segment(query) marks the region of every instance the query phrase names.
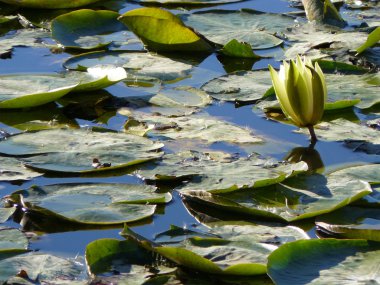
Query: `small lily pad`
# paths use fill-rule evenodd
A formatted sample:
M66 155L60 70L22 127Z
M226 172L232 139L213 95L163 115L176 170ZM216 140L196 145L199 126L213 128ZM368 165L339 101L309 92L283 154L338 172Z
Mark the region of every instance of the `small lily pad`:
M216 99L220 100L229 101L255 101L262 98L272 86L272 82L271 80L269 71L248 71L246 72L239 72L219 77L212 80L203 85L201 89L207 92L211 96Z
M346 240L324 239L321 240L313 239L311 240L301 240L286 244L274 251L268 258L268 274L275 283L280 285L291 284L297 285L312 284L334 284L341 285L376 282L379 280L378 267L378 262L380 251L380 245L363 240Z
M155 204L166 203L171 200L171 195L168 193L159 194L155 192L155 188L151 186L141 185L115 184L88 184L62 184L43 186L35 186L25 190L20 190L13 193L9 196L8 200L14 203L19 203L19 195L23 197L24 207L28 207L28 211L34 211L39 212L45 215L52 214L58 215L63 219L74 223L89 224L93 225L118 224L140 220L153 215L155 210Z
M34 282L38 280L38 282L54 284L65 284L65 282L71 282L69 284L85 284L84 282L80 282L81 277L85 269L83 264L75 261L58 257L52 255L36 253L28 253L9 257L7 256L0 256L0 266L2 269L0 273L0 283L8 282L15 284L12 280L15 278L17 279L17 284L31 284L29 280ZM16 277L17 275L22 276L19 272L24 272L25 277Z

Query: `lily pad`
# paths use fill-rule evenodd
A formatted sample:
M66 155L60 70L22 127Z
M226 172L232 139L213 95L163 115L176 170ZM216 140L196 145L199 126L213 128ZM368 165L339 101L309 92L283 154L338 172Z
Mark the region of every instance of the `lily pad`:
M135 76L142 76L152 78L157 78L164 81L171 81L188 77L192 69L192 65L177 61L158 55L152 53L127 51L110 51L108 52L95 52L87 53L77 56L75 56L67 60L64 64L65 68L73 70L81 70L98 65L107 64L125 68L128 73Z
M91 91L107 87L116 83L125 78L127 74L123 68L111 66L96 66L87 70L87 72L70 72L61 75L57 74L26 74L4 75L0 76L0 85L1 89L0 100L0 108L22 108L39 106L59 99L71 91L81 92L86 91Z
M2 0L0 1L9 4L18 6L31 8L50 9L74 8L91 4L100 1L98 0L69 0L71 1L63 0L57 0L53 1L47 0Z
M296 285L305 284L335 284L340 285L379 282L378 262L380 251L380 245L363 240L337 240L333 239L315 240L301 240L286 244L282 246L271 254L268 259L268 273L272 280L277 284L292 284Z
M185 234L181 240L182 232L177 230L175 235L177 242L173 244L161 246L155 243L151 243L152 250L162 255L172 261L188 268L207 273L240 276L266 274L266 259L269 253L276 247L266 237L273 235L279 234L278 243L287 242L286 236L291 232L294 239L305 238L305 235L301 235L296 229L288 228L273 228L246 223L237 223L233 224L215 223L209 231L204 234L200 233L193 233L193 237L187 237L188 231L184 231ZM131 231L124 229L122 235L130 236ZM261 236L260 233L266 232L267 236ZM160 233L161 240L165 237ZM266 240L267 243L258 241L262 241ZM144 240L145 243L150 241Z
M0 181L7 181L28 180L39 176L42 175L38 173L30 170L24 167L23 166L21 161L15 158L9 157L0 157L1 166L0 167Z
M0 39L0 54L7 52L5 51L10 51L14 47L20 47L18 46L27 47L47 47L41 39L49 37L49 32L41 29L22 29L7 34Z
M22 251L26 251L28 247L28 240L26 237L20 230L16 229L1 227L0 225L0 255L5 253L6 252L18 250Z
M368 209L350 206L346 207L325 215L319 216L316 221L318 233L323 236L329 236L337 238L358 239L363 239L376 241L380 241L380 209L376 208Z
M82 275L84 270L84 266L73 260L64 259L52 255L35 253L29 253L9 257L7 256L0 256L0 265L2 269L0 273L0 282L4 283L8 281L14 284L11 280L18 275L22 271L26 274L26 278L20 278L17 283L21 281L28 282L27 280L34 282L38 281L43 283L58 284L79 284Z
M260 99L267 94L269 89L272 87L272 83L269 71L248 71L246 72L239 72L222 76L214 79L208 82L201 87L201 89L207 92L211 96L216 99L220 100L229 101L255 101Z
M216 154L210 153L206 154L198 153L193 151L164 156L163 160L157 164L154 168L148 169L141 169L136 173L145 178L151 180L159 180L182 179L197 176L198 178L179 189L182 191L189 190L206 190L213 193L229 192L247 188L260 187L273 184L278 183L291 176L307 170L307 165L303 162L295 164L281 164L275 161L267 159L262 159L256 156L252 156L248 158L224 158L212 157Z
M318 174L298 176L287 180L282 184L275 185L270 188L262 188L217 195L200 191L193 191L181 192L185 200L193 201L226 211L259 217L265 219L280 220L289 222L309 218L333 211L349 204L372 192L368 183L348 177L342 177L333 173L326 177Z
M126 167L154 159L159 158L162 154L154 151L159 150L163 145L138 136L119 133L108 133L94 132L81 129L77 130L55 129L29 133L25 133L9 137L8 139L0 142L0 152L12 155L35 155L23 159L24 165L41 172L55 172L67 174L82 174L109 171Z
M16 210L16 208L14 207L12 208L0 208L0 223L3 223L7 221L13 214Z
M364 125L360 125L349 121L344 119L338 119L328 122L323 122L316 126L316 133L319 138L330 141L343 141L345 146L352 149L356 151L362 151L369 154L376 154L380 153L380 143L378 133L378 131L374 129ZM302 132L305 130L299 130Z
M11 194L8 200L14 203L20 203L19 196L22 195L24 206L30 211L36 211L45 214L53 213L61 217L62 219L84 224L96 224L101 225L118 224L140 220L153 215L156 207L154 204L166 203L171 200L171 195L167 193L159 194L155 192L155 187L143 185L113 184L87 184L60 184L44 186L35 186L25 190L20 190Z
M189 28L184 25L181 20L171 13L169 11L157 8L139 8L127 12L118 18L123 23L140 38L148 50L160 52L176 51L189 52L203 52L207 53L213 51L213 47L209 42Z
M369 74L359 75L352 74L348 75L330 74L326 74L326 84L328 88L328 97L329 101L334 101L346 99L359 99L361 100L356 106L362 109L368 108L380 102L380 73L373 74Z
M119 14L116 12L104 10L100 10L96 11L88 9L82 9L58 16L51 22L52 37L66 48L77 49L100 49L105 48L112 43L112 34L120 31L125 30L124 25L117 20ZM126 37L126 34L121 36Z
M235 39L241 42L246 42L250 44L253 49L263 49L275 47L283 43L283 41L272 34L285 31L289 27L294 26L294 19L290 17L278 14L265 13L249 9L245 9L241 11L217 10L210 10L203 12L198 12L191 14L180 15L186 25L190 26L212 41L221 45L225 45L230 41Z
M139 245L139 243L131 239L122 241L108 238L93 241L87 245L85 255L87 264L91 273L96 275L97 274L116 270L120 273L124 273L123 280L125 281L130 280L131 284L142 284L149 279L153 272L156 274L165 274L173 272L176 268L171 268L158 264L156 259L153 257L151 252ZM138 279L140 282L136 283Z
M157 136L164 137L175 140L182 139L189 139L203 141L210 143L221 142L219 141L238 144L250 144L263 142L263 139L253 134L253 132L225 121L219 120L207 115L197 115L182 117L176 117L170 118L158 115L152 115L134 112L132 116L136 119L143 122L148 125L154 125L153 129L149 133L150 136Z

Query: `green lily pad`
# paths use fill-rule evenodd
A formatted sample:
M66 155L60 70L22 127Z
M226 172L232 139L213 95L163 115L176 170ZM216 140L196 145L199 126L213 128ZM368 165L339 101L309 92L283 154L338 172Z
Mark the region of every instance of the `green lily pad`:
M186 152L164 156L162 162L158 162L156 166L148 169L141 169L137 171L138 175L150 180L161 180L182 179L197 176L198 178L181 187L181 191L190 190L206 190L213 193L229 192L247 188L260 187L280 182L287 178L307 170L307 165L303 162L295 164L281 164L275 161L267 159L262 159L256 156L252 156L248 158L218 157L218 153L209 153L203 154L194 152Z
M33 107L41 105L57 100L72 91L78 92L91 91L107 87L125 79L127 75L124 69L120 67L108 66L95 66L87 70L87 72L70 72L61 75L57 74L26 74L4 75L0 76L0 85L1 89L0 98L0 108L20 108Z
M153 96L149 99L149 103L155 105L163 107L174 107L172 108L181 107L204 107L212 102L211 98L204 92L198 89L188 86L181 86L171 89L165 89Z
M74 8L91 4L100 1L98 0L68 0L70 1L64 0L53 0L55 1L47 0L1 0L0 2L3 2L9 4L18 6L31 8L50 9Z
M363 240L337 240L333 239L319 240L301 240L286 244L282 246L271 254L268 259L268 273L272 280L277 284L292 284L296 285L305 284L335 284L340 285L364 283L375 283L379 281L378 266L380 247L379 243L373 243Z
M84 224L101 225L118 224L140 220L153 215L156 207L154 204L168 203L171 199L171 195L168 193L159 194L155 192L155 187L143 185L113 184L60 184L44 186L35 186L25 190L19 190L11 194L8 200L14 203L20 203L19 196L22 195L24 205L28 210L40 212L43 214L54 214L60 216L62 219Z
M30 282L39 282L49 284L85 284L80 280L84 270L84 266L75 261L61 258L52 255L36 253L29 253L9 257L7 256L0 256L0 265L2 269L0 273L0 282L4 283L5 282L12 284L30 284ZM26 278L16 277L21 271L26 273ZM13 283L14 277L18 282Z
M261 57L255 54L252 50L252 48L250 44L245 42L240 42L235 39L233 39L225 45L223 47L220 51L221 54L225 56L236 58L244 58L257 59L261 58Z
M0 225L0 254L4 254L6 252L18 250L22 251L26 251L28 247L28 240L26 237L20 230L16 229L1 227Z
M345 99L360 99L360 102L356 106L362 109L368 108L380 102L380 73L373 74L369 74L359 75L351 74L347 75L331 74L326 74L326 83L328 90L328 97L329 101L335 101Z
M1 166L0 167L0 181L7 181L28 180L39 176L42 175L38 173L30 170L24 167L23 166L21 161L15 158L9 157L0 157Z
M254 135L252 131L243 128L227 122L212 117L207 115L197 115L182 117L176 117L170 118L158 115L151 115L143 113L134 112L132 116L139 121L143 122L148 125L153 125L153 129L149 131L149 135L169 138L174 140L183 139L189 139L203 141L209 143L213 143L222 141L225 142L239 144L246 144L259 143L263 141L260 137Z
M342 177L338 174L333 173L325 177L319 174L299 176L287 180L282 184L275 185L270 188L262 188L217 195L203 191L193 191L181 192L185 200L193 201L217 208L222 210L275 220L289 221L293 221L310 218L316 216L336 210L351 203L372 192L368 183L348 177Z
M98 65L107 64L125 68L130 75L152 78L157 78L164 81L169 81L181 79L188 77L192 69L192 65L177 61L158 55L152 53L127 51L111 51L107 52L95 52L87 53L77 56L75 56L67 60L64 64L65 68L73 70L81 70Z
M282 227L274 228L245 223L214 223L209 231L204 234L194 232L192 237L188 237L188 229L182 232L177 229L172 229L171 233L167 232L160 234L160 239L164 242L164 235L169 233L171 241L173 233L176 238L177 242L162 246L155 243L149 245L152 250L162 255L175 263L194 270L215 274L232 275L241 276L266 274L266 260L268 255L277 245L288 241L289 235L292 235L291 240L301 239L307 237L295 229ZM130 230L123 229L122 235L129 236L133 235ZM269 240L277 234L277 242ZM139 240L141 242L150 243L146 240ZM266 236L261 235L265 232Z
M271 80L269 71L249 71L245 72L238 72L231 74L225 75L214 79L208 82L201 87L201 89L207 92L211 96L216 99L220 100L229 101L255 101L262 98L268 91L272 86L272 82Z
M241 42L246 42L250 44L253 49L263 49L275 47L283 43L283 41L272 34L285 31L289 27L294 26L294 19L290 17L278 14L265 13L247 9L240 11L218 10L210 10L203 12L198 12L191 14L180 15L186 25L190 26L212 41L221 45L225 45L230 41L235 39Z
M162 154L155 151L160 149L163 145L138 136L119 133L107 133L95 132L84 130L53 129L30 133L25 133L9 137L8 139L0 142L0 152L12 155L35 155L23 159L23 163L28 167L41 172L55 172L67 174L81 174L103 172L123 168L154 159L159 158ZM94 164L94 159L98 160Z
M123 277L124 282L130 279L131 284L142 284L149 279L153 272L156 274L165 274L173 272L176 268L170 268L159 264L150 251L139 245L139 243L131 239L122 241L108 238L93 241L87 245L85 255L87 264L91 273L96 275L97 274L116 270L120 273L126 273Z
M372 208L374 209L368 209L350 206L346 207L325 215L319 216L316 221L316 225L319 233L323 236L331 236L336 238L355 239L363 239L376 241L380 241L380 209Z
M354 50L364 42L366 41L368 34L361 32L357 32L337 30L321 27L320 25L313 23L306 23L308 24L303 24L296 28L293 28L290 32L286 32L287 36L292 43L291 47L286 50L284 55L286 59L292 59L296 58L296 55L305 55L312 59L317 59L331 57L339 61L346 62L341 58L346 55L349 50Z
M118 18L123 23L140 38L148 50L160 52L176 51L189 52L203 52L207 53L213 51L213 48L209 42L189 28L184 25L180 19L171 13L169 11L157 8L139 8L127 12Z
M112 43L112 34L120 31L125 30L124 25L117 20L120 15L116 12L104 10L100 10L96 11L88 9L82 9L58 16L51 22L52 37L66 48L77 49L100 49L105 48ZM126 38L125 34L119 36Z

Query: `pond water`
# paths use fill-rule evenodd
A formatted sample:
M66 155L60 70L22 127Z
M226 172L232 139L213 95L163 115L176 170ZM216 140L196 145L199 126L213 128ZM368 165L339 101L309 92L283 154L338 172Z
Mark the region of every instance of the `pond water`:
M302 146L307 147L309 143L308 136L295 132L297 128L292 125L280 123L270 119L260 110L254 108L252 104L238 106L229 102L221 102L214 100L212 104L206 107L204 111L213 116L246 128L251 129L254 133L265 137L268 142L248 149L242 148L237 145L219 142L212 144L209 149L235 153L245 156L253 152L273 157L282 161L293 148ZM30 249L72 258L84 255L86 245L92 241L102 238L113 238L122 239L119 234L123 226L105 229L83 230L64 232L60 232L58 224L54 233L39 233L30 240ZM0 74L59 72L63 71L63 62L73 55L66 53L53 53L47 48L36 48L14 47L11 58L0 59ZM153 217L131 226L133 230L144 237L152 238L158 233L167 230L171 224L186 228L191 228L199 224L198 219L191 214L184 205L178 192L173 192L173 200L165 206L161 206ZM380 163L378 155L370 155L344 147L344 143L319 140L315 147L319 154L324 166L324 173L333 170L362 163ZM25 189L33 185L45 185L61 183L82 182L106 182L140 184L144 182L135 176L128 174L120 176L101 178L75 178L42 176L26 182L9 183L5 182L0 182L0 195L4 196L20 189ZM214 53L203 60L198 66L199 74L195 73L191 77L166 85L175 86L188 85L199 87L209 80L227 73ZM252 0L218 6L211 8L229 9L249 8L267 12L292 12L300 10L290 6L289 2L280 0ZM118 131L122 130L126 117L116 113L104 124L81 118L74 118L79 126L99 126ZM117 98L139 93L122 83L116 85L106 88L107 92ZM272 58L264 58L254 63L252 70L266 69L269 63L278 68L280 63ZM20 118L32 116L33 109L12 111L12 116ZM17 133L21 131L5 123L0 121L0 129L10 133ZM306 222L300 224L308 233L311 237L315 237L313 223ZM60 105L47 105L40 108L46 113L55 114ZM122 13L141 6L135 4L126 4L117 12ZM17 228L21 228L18 222L10 220L3 225ZM258 54L265 55L282 48L274 48L270 50L257 50ZM361 119L367 116L355 107L353 113ZM33 15L34 11L22 10L26 16ZM184 12L182 9L172 9L174 13ZM199 8L191 11L209 10L210 8ZM165 185L169 190L175 186ZM174 150L164 148L168 153Z

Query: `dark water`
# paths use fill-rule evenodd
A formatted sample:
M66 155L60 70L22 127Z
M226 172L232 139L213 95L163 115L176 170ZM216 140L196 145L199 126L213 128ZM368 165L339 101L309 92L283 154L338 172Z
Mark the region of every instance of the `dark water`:
M211 106L206 108L206 112L213 116L219 117L239 125L248 127L258 134L273 139L275 143L265 149L265 154L273 156L278 159L282 160L294 146L308 146L308 138L304 135L294 133L295 127L278 123L267 119L264 115L258 111L253 112L252 105L237 108L233 103L220 103L216 102ZM32 239L30 248L63 256L75 257L77 255L83 255L86 246L89 242L101 238L120 238L119 234L121 227L113 229L78 231L40 235ZM59 54L52 54L49 49L31 49L18 47L14 49L12 58L0 60L0 73L55 72L63 71L62 63L71 55L65 53ZM178 194L173 192L173 201L146 223L132 228L138 233L146 237L151 238L157 233L168 229L171 224L189 228L199 223L185 208ZM375 156L370 156L347 149L341 143L319 141L316 147L327 170L363 161L368 162L376 162L380 160ZM125 175L120 177L104 178L53 178L41 177L20 185L13 185L9 183L0 183L0 195L4 196L20 188L26 188L34 184L43 185L58 183L77 182L108 182L131 183L143 183L137 178L130 175ZM296 10L288 7L288 2L276 0L256 0L219 6L224 9L250 8L268 12L286 12ZM225 74L223 67L214 55L210 55L198 66L208 71L211 79L213 74ZM236 146L219 143L211 146L213 149L246 154L243 150ZM107 127L117 130L121 129L125 120L123 116L117 115L109 121ZM264 59L254 64L253 69L267 68L268 64L278 66L279 64L270 59ZM122 96L125 87L121 83L106 90L114 96ZM193 78L176 83L180 85L190 84L197 87L204 82L198 82ZM0 122L0 128L12 133L19 131ZM95 122L77 119L79 125L95 125ZM19 224L9 221L5 224L19 229ZM119 12L122 13L134 7L129 4ZM22 111L18 114L22 117Z

